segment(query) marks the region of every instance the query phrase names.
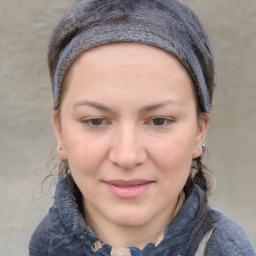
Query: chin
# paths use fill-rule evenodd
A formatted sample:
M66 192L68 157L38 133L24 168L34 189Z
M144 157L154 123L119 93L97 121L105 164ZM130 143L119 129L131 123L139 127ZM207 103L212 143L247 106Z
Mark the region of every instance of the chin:
M147 220L146 220L142 218L141 218L137 219L139 218L133 219L131 216L128 220L128 218L122 219L118 218L120 219L115 219L114 221L116 225L126 227L138 227L142 226L147 223Z
M125 226L136 227L141 226L145 224L150 221L153 217L152 216L148 214L144 214L140 211L136 210L137 211L127 210L123 210L118 212L116 211L114 216L109 216L110 221L116 224L116 225Z

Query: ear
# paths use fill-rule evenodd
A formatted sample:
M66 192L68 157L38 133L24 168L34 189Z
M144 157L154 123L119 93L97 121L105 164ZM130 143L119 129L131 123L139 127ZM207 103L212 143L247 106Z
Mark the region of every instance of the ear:
M195 143L194 150L192 156L193 159L198 157L202 154L203 148L202 146L206 138L207 133L210 121L210 116L208 113L204 112L202 113L200 113L200 115L198 119L198 130Z
M51 118L52 126L54 133L55 138L57 145L57 152L62 159L67 159L67 156L63 141L62 131L61 126L60 119L58 115L56 110L53 110L51 114Z

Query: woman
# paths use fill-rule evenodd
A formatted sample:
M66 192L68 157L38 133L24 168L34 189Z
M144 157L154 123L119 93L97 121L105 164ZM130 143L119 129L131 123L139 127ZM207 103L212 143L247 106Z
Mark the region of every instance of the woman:
M175 0L136 0L117 1L87 0L79 3L64 16L54 31L49 48L48 60L53 89L54 109L52 113L52 123L57 145L57 151L62 160L59 170L59 179L56 189L54 205L35 231L30 242L30 255L188 255L256 255L248 237L240 226L221 213L211 209L206 201L213 184L211 175L201 162L201 158L210 118L211 105L214 86L214 67L212 50L204 28L194 13L185 4Z

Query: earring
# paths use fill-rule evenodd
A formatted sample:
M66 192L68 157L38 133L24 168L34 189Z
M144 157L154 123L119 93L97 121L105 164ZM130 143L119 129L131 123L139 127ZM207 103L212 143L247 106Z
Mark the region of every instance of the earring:
M202 145L202 149L203 151L206 147L206 144L204 142Z
M62 150L62 147L58 145L57 146L57 151Z

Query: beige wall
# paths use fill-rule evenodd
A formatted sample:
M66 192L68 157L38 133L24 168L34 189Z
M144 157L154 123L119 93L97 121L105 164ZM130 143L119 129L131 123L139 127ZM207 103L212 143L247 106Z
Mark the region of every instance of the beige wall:
M55 150L51 131L49 114L51 107L50 87L46 62L46 54L49 35L57 21L68 7L72 6L75 0L0 0L0 66L0 183L0 256L6 256L27 255L28 240L37 223L46 212L51 204L52 190L46 186L41 190L40 183L51 166L50 152ZM256 245L256 199L255 194L256 178L256 86L255 82L256 52L256 0L186 0L203 21L210 36L216 57L216 75L218 87L215 94L213 117L207 143L210 153L208 164L215 172L217 176L217 190L212 200L212 204L236 220L245 228L254 244Z

